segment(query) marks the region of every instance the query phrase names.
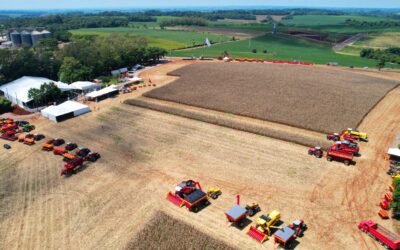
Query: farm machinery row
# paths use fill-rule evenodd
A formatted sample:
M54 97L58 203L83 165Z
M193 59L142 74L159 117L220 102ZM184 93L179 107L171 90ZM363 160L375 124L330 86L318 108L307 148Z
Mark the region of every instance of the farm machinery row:
M369 141L366 133L361 132L356 129L350 128L341 132L341 134L337 133L328 134L327 137L328 140L334 141L334 143L326 152L326 157L328 161L342 161L345 165L349 165L354 163L353 158L355 156L360 156L360 150L358 144L359 141ZM307 154L312 155L318 158L323 158L324 153L321 147L314 147L309 149Z
M35 129L35 126L31 124L27 121L14 121L13 119L9 118L0 118L0 134L1 132L0 138L11 141L15 141L19 139L17 135L22 133L24 132L28 132L28 133ZM27 143L30 145L32 144Z
M251 226L247 233L251 237L261 243L265 242L272 234L274 238L274 242L284 247L290 247L291 243L298 237L302 237L303 233L307 228L307 226L303 220L296 220L291 224L287 226L279 227L277 225L280 221L280 213L274 209L270 214L260 216L256 221L256 226ZM176 185L174 192L168 192L166 195L166 199L170 202L179 207L186 207L188 210L196 213L201 209L211 204L209 198L216 199L222 194L220 188L210 188L206 193L202 188L199 182L191 180L187 180ZM261 209L258 203L249 203L244 206L240 206L240 196L237 194L237 204L227 211L225 213L227 220L232 223L241 228L243 228L248 218L257 214Z
M51 152L55 155L59 155L63 157L64 166L61 172L61 175L69 176L75 173L79 168L83 167L84 163L88 161L89 162L95 162L101 157L99 153L93 152L89 149L84 147L80 147L75 143L71 142L65 143L65 140L60 138L54 138L56 139L51 139L42 144L42 150ZM65 144L64 147L61 146Z

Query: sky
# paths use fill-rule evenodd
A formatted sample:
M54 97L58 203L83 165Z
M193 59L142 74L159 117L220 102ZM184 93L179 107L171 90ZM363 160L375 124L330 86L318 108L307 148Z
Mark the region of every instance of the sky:
M142 8L157 7L164 8L204 6L204 7L233 6L266 6L319 7L338 7L361 8L400 8L400 0L386 0L382 1L372 0L336 0L332 1L326 0L195 0L147 0L143 1L131 0L1 0L0 10L21 9L27 10L28 9L78 9L83 8L87 9L112 8Z

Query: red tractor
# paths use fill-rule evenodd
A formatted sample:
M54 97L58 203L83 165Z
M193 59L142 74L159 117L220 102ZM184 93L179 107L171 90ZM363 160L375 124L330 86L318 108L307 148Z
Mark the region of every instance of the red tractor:
M323 156L323 152L321 148L322 147L312 147L314 148L309 148L308 153L310 155L312 155L316 157L317 158L321 158Z
M289 228L293 229L295 232L296 237L302 237L304 233L307 229L307 225L303 222L305 221L301 219L291 222L293 223L289 225Z
M76 143L68 142L65 147L65 150L70 151L71 151L77 148L78 146Z
M80 149L76 151L76 155L80 156L81 157L85 157L91 152L90 149L81 147L82 148L78 148Z
M4 139L11 141L15 141L19 139L18 138L16 135L16 131L14 130L9 130L7 131L1 135L1 138Z
M95 162L102 157L100 155L99 153L94 153L92 152L88 154L85 158L86 161Z
M77 157L69 162L64 164L64 168L61 173L61 175L69 176L75 173L78 168L82 166L83 166L84 160L83 158L79 157Z
M187 180L189 181L184 181L179 184L175 188L175 193L168 192L166 198L171 202L176 205L180 207L185 206L190 210L188 211L198 212L201 206L206 206L210 204L208 198L207 194L203 191L199 183L192 180Z
M53 150L53 154L56 155L63 155L66 151L64 148L60 147L55 147Z
M340 139L340 135L337 133L331 133L327 135L327 140L335 141L339 141Z

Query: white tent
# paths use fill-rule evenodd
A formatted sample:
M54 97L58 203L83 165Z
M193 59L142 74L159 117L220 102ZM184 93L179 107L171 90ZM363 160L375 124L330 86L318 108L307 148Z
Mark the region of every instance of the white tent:
M400 157L400 149L398 148L389 148L388 153L388 155L398 157Z
M97 90L101 89L101 85L99 84L94 83L89 81L78 81L71 84L69 85L75 89L79 90L85 93L86 93Z
M119 91L117 86L113 85L109 86L100 90L91 92L87 94L86 93L86 97L92 100L96 100L97 101L108 97L114 95L118 94Z
M38 88L45 83L54 82L60 90L64 92L73 90L74 88L65 83L59 82L54 81L46 78L38 77L33 77L25 76L6 84L0 86L0 90L4 93L4 96L14 104L16 104L25 109L30 111L29 107L26 106L28 102L32 100L28 96L28 91L32 88Z
M75 101L67 101L57 106L53 105L46 108L41 111L42 115L53 121L58 122L74 117L81 115L85 113L90 112L90 108L88 106Z

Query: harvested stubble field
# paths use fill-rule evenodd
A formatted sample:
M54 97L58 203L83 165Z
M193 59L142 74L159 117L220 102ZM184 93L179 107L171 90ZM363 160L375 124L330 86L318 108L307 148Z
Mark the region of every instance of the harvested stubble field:
M397 81L381 79L345 71L304 66L252 63L196 63L174 71L169 75L180 76L178 80L144 94L148 97L169 101L260 119L320 132L326 132L339 131L348 127L357 127L368 112L392 89L398 85Z
M172 249L176 250L197 249L208 249L231 250L236 249L221 241L212 238L204 233L199 231L192 226L163 212L158 212L149 222L149 224L139 232L127 246L125 250L146 250L150 249L167 250Z

